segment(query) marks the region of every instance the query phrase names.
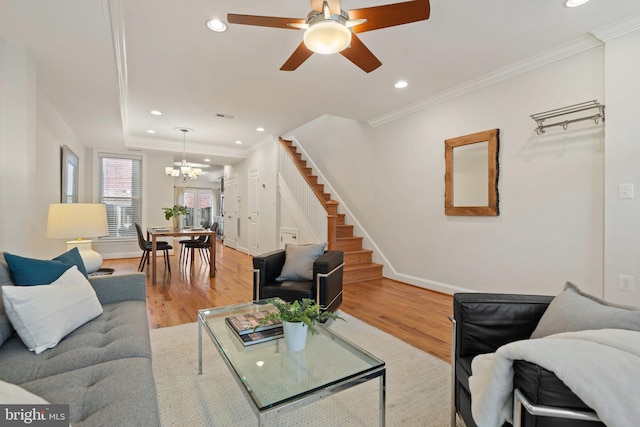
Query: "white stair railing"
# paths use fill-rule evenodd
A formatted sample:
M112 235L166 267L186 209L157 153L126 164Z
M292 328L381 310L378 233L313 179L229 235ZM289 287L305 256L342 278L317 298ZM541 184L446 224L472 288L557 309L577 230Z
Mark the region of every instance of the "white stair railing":
M323 242L327 242L327 211L307 182L305 178L300 171L286 150L281 144L277 144L278 148L278 172L280 191L283 200L289 209L300 231L304 240L309 243Z

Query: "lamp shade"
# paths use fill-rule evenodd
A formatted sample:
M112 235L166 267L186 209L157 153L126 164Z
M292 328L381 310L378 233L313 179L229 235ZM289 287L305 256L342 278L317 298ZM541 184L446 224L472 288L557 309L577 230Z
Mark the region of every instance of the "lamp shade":
M50 239L88 238L108 235L108 226L107 221L106 208L104 204L94 204L72 203L70 204L51 204L49 207L46 233L46 237Z

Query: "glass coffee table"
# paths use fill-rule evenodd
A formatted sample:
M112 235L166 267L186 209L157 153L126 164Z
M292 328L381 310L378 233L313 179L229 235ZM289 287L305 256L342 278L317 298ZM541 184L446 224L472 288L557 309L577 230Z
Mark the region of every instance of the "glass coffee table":
M202 310L198 310L198 332L199 374L202 374L202 339L204 330L217 349L250 403L259 420L259 426L282 413L321 399L338 392L379 377L379 426L385 426L385 401L386 371L385 362L346 340L322 325L317 325L315 336L309 332L305 349L299 352L290 352L282 338L247 346L243 345L225 321L225 317L273 308L262 300L257 302Z

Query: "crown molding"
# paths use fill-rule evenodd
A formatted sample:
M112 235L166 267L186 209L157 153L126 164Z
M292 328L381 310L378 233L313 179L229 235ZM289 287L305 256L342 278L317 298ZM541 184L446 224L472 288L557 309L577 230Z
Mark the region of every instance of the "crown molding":
M418 102L372 119L367 122L370 126L375 127L432 107L436 105L498 83L503 81L563 59L593 48L602 45L602 42L592 35L588 34L575 40L513 64L437 94Z
M128 82L125 35L124 14L121 0L103 0L107 2L105 5L109 18L117 73L119 92L120 113L121 117L124 138L127 139L128 135Z
M257 151L263 147L263 146L277 142L277 138L272 135L273 134L269 134L264 137L259 140L259 141L249 148L247 148L247 152L253 153L253 152Z
M178 142L159 139L139 137L130 137L125 138L125 147L129 149L137 149L161 152L183 152L183 146L182 142ZM185 151L190 154L194 154L212 156L231 158L241 160L247 158L246 151L241 149L213 145L193 142L185 144Z
M605 42L640 29L640 13L635 13L612 23L598 28L591 31L591 34L603 42Z

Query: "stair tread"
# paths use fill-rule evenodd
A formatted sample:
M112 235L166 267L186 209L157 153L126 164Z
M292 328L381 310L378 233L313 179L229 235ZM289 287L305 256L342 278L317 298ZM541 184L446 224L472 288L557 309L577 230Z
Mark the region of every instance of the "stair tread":
M358 264L352 264L346 263L344 267L345 272L346 271L363 270L375 268L380 268L384 266L381 264L376 263Z

